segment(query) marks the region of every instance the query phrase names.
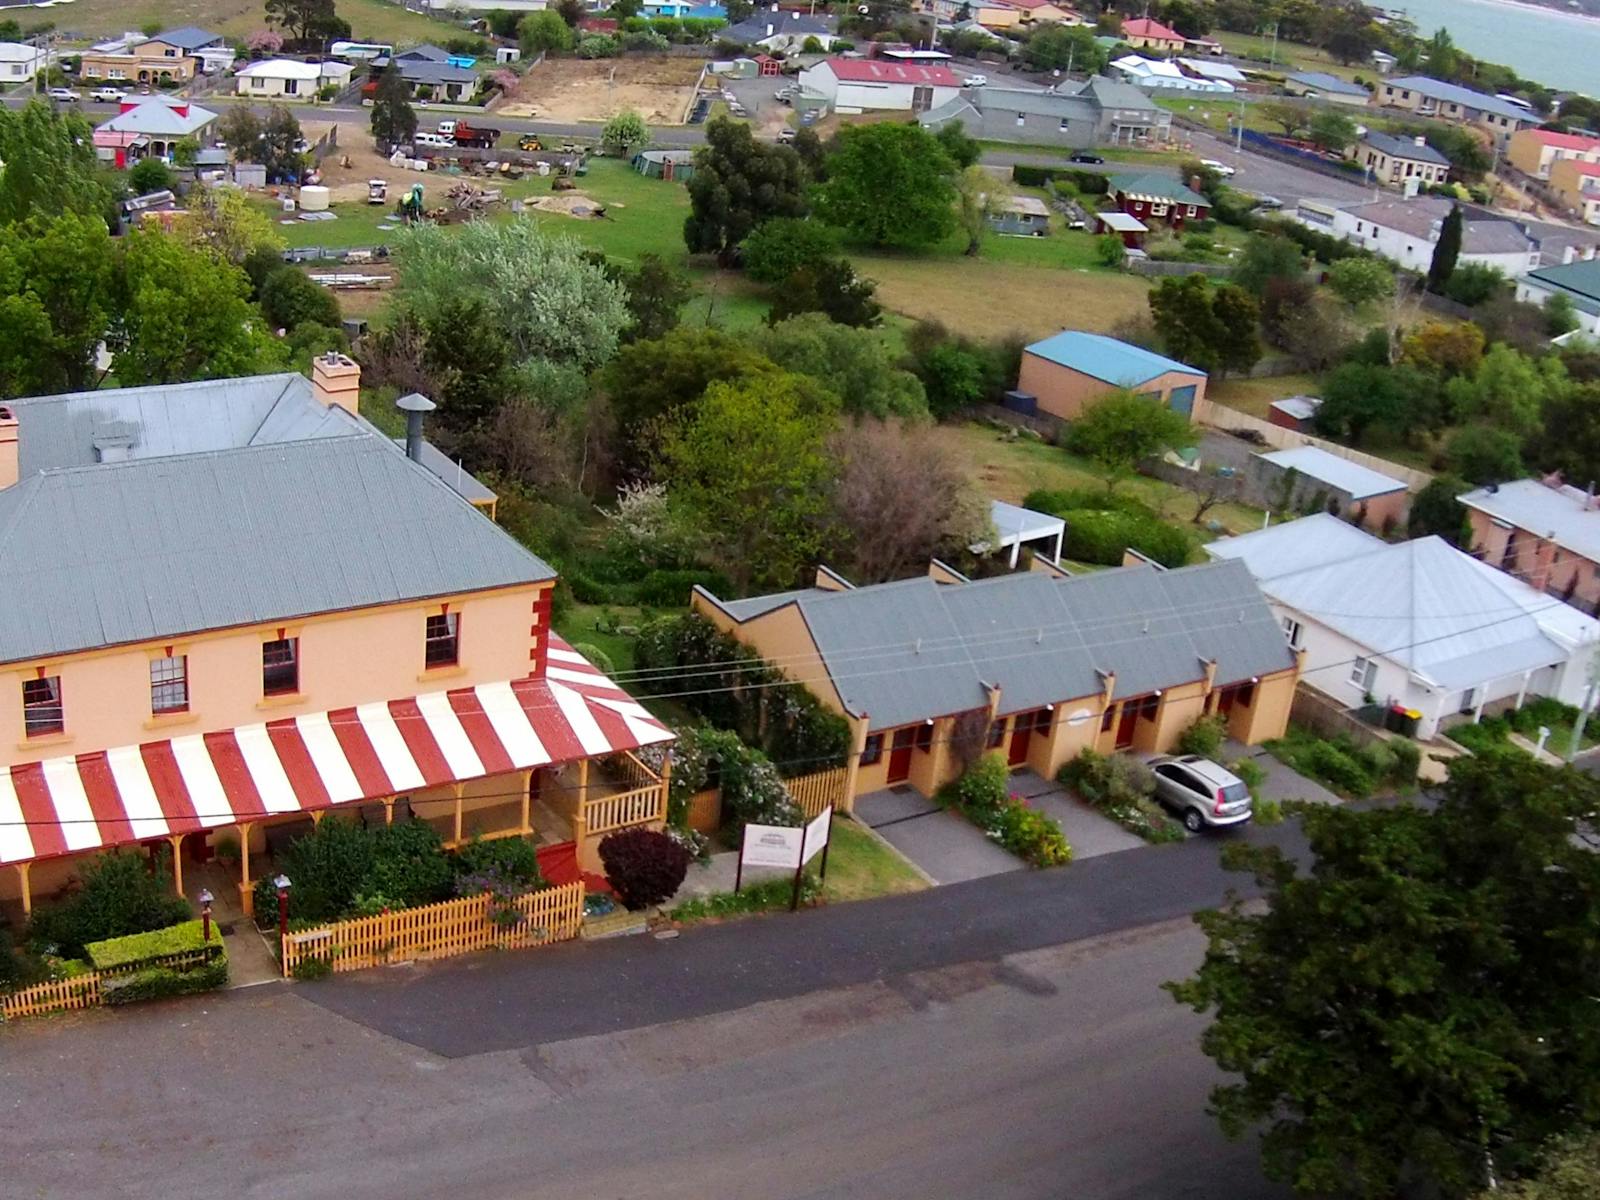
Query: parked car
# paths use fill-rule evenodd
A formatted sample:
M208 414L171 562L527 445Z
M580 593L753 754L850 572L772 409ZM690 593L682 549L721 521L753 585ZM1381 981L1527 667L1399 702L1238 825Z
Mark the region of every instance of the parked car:
M1207 159L1200 159L1200 164L1225 178L1229 178L1236 174L1235 168L1217 160Z
M48 89L48 97L53 101L76 103L80 101L80 96L75 90L65 87L52 87Z
M127 98L127 92L113 87L103 86L91 90L89 94L91 101L118 103Z
M1069 161L1073 163L1096 165L1100 165L1104 164L1105 160L1102 156L1087 152L1076 152L1069 156Z
M796 131L791 128L784 128L779 131L776 139L778 144L790 144L794 142L796 137Z
M1254 207L1272 211L1282 210L1283 202L1280 198L1269 195L1260 195L1255 198Z
M1159 757L1150 762L1156 781L1156 797L1165 806L1173 811L1192 834L1204 829L1228 827L1248 821L1252 815L1252 801L1248 786L1226 768L1197 755Z
M986 75L980 74L974 74L964 78L962 86L974 88L987 86L988 81Z

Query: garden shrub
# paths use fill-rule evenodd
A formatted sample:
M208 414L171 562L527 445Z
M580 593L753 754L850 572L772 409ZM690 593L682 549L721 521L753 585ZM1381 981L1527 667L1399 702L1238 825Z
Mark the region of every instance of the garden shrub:
M1087 803L1146 841L1157 843L1183 840L1183 832L1168 819L1155 800L1155 776L1145 764L1127 755L1103 755L1086 748L1062 766L1057 774L1057 782L1077 792Z
M644 605L675 608L687 605L692 588L698 585L717 595L726 595L731 589L728 579L718 572L692 569L672 570L657 569L649 572L637 588L637 600Z
M354 913L359 898L366 909L414 907L450 898L456 873L436 831L423 821L408 821L369 830L331 814L307 833L293 840L282 854L279 870L291 880L290 909L295 919L321 923L337 920ZM267 927L277 920L276 890L270 877L256 883L255 908L257 922Z
M1155 510L1134 495L1097 488L1085 489L1034 489L1023 498L1023 507L1036 511L1056 515L1075 510L1103 510L1125 512L1159 519Z
M667 834L643 828L619 830L601 840L598 851L608 881L625 907L634 912L668 901L681 887L691 860L691 853L682 843Z
M1012 181L1023 187L1042 187L1057 179L1069 181L1080 193L1087 196L1108 194L1110 187L1109 177L1101 173L1071 168L1018 164L1013 167Z
M563 572L562 579L570 589L573 597L578 603L592 605L618 603L612 589L598 582L580 570L569 570Z
M1398 738L1390 741L1389 746L1395 757L1395 762L1389 777L1396 786L1403 788L1410 787L1415 783L1421 763L1421 749L1415 742L1405 738Z
M643 688L673 693L682 706L718 729L731 731L763 752L789 775L803 775L844 764L850 748L850 730L843 717L825 708L804 686L792 682L737 640L722 633L702 617L688 614L649 621L641 630L635 646L636 665L652 683Z
M1035 867L1059 866L1071 862L1072 850L1055 820L1032 808L1009 792L1009 770L1002 755L991 753L983 756L952 784L941 790L941 799L957 807L964 816L1007 850Z
M113 851L90 860L79 873L82 890L64 902L34 912L29 929L29 941L36 946L55 946L62 957L81 958L88 943L165 928L189 919L193 913L187 901L171 894L169 856L163 849L152 865L142 854Z
M1367 766L1346 748L1331 741L1319 740L1311 744L1296 766L1301 770L1338 791L1357 798L1365 797L1372 791L1373 780Z
M542 886L534 844L525 837L508 837L489 840L472 839L455 851L452 864L458 875L468 875L493 870L515 879L528 890Z
M1207 758L1214 758L1221 748L1226 730L1224 719L1218 715L1201 716L1181 733L1178 742L1179 754L1196 755Z
M774 765L758 751L748 751L743 754L722 760L720 764L720 781L723 829L737 842L742 837L745 824L773 825L793 827L803 824L803 814L790 795Z
M1398 757L1386 742L1378 742L1362 746L1357 756L1375 781L1385 781L1394 777L1398 763Z
M1082 562L1110 566L1121 565L1126 549L1132 548L1166 567L1177 567L1187 562L1191 552L1191 544L1187 534L1154 518L1124 511L1102 510L1072 510L1058 514L1067 522L1062 551L1066 557Z
M774 878L744 887L737 893L719 893L689 900L673 908L670 915L677 921L685 922L766 912L788 907L793 897L793 878ZM822 898L823 886L815 874L808 872L802 875L800 901L802 905L813 905Z
M291 970L291 977L298 982L314 981L329 977L333 972L332 962L329 956L321 954L308 954L299 958Z
M228 962L220 931L213 925L210 942L203 940L203 921L189 920L166 928L92 943L84 947L91 966L102 974L101 993L106 1005L118 1005L215 989L228 982ZM190 952L204 952L204 959L192 963L173 964L154 961Z
M615 666L609 654L596 645L586 642L576 642L572 644L573 651L582 656L600 671L609 676L615 673Z
M1254 798L1265 780L1266 772L1253 758L1246 757L1233 761L1228 769L1244 783Z

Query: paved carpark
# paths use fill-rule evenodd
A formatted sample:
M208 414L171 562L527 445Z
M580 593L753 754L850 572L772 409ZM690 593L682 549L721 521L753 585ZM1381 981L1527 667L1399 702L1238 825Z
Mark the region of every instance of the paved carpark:
M917 793L912 787L903 785L858 797L853 816L863 821L938 884L961 882L1023 869L1025 865L958 814Z
M1247 746L1230 740L1225 743L1220 757L1224 763L1231 763L1242 757L1250 757L1265 773L1265 778L1258 791L1258 799L1282 802L1296 800L1335 805L1344 804L1343 799L1323 785L1299 773L1273 756L1261 746Z

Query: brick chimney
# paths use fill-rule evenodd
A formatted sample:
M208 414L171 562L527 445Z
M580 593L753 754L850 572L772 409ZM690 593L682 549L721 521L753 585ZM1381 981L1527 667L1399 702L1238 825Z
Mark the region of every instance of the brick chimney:
M350 358L336 351L331 351L314 359L312 367L312 386L316 398L326 406L338 405L353 415L357 414L359 406L360 366Z
M12 407L0 405L0 489L11 487L19 481L20 470L19 451L19 422Z

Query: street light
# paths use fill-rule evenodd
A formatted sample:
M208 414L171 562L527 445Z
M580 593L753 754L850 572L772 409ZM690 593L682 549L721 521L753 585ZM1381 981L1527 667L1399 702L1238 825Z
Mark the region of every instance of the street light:
M207 889L202 889L197 897L202 909L203 935L203 944L208 944L210 940L211 930L212 905L214 900L213 894Z
M280 940L286 940L288 919L288 899L291 882L287 876L281 873L272 880L277 893Z

